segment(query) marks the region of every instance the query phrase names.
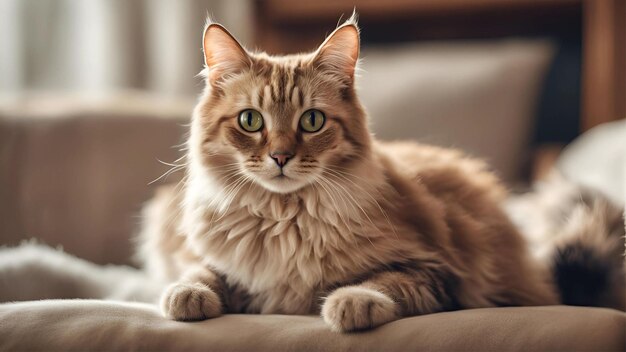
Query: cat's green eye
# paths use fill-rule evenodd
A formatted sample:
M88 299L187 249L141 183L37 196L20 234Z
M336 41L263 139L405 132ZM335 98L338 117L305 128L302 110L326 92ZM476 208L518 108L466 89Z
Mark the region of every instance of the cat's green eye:
M300 118L300 125L303 130L307 132L316 132L320 130L323 126L325 122L325 116L320 110L311 109L302 114Z
M245 130L249 132L256 132L262 129L263 125L263 119L262 115L258 111L250 109L246 109L239 114L239 123L241 127Z

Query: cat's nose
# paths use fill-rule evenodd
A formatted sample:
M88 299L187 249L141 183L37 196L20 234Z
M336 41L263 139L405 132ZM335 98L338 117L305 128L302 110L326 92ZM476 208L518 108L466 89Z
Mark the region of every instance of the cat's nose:
M270 153L270 157L274 160L279 167L284 167L289 160L294 156L294 153L286 151L275 151Z

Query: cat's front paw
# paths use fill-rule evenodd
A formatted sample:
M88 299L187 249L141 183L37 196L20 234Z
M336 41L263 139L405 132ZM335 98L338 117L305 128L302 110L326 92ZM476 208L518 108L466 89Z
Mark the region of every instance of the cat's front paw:
M341 332L346 332L373 328L394 320L398 319L397 306L395 302L389 297L382 293L372 289L356 286L340 288L331 293L324 302L321 313L324 321L330 325L333 330Z
M181 321L202 320L219 316L222 312L222 304L219 296L209 287L200 283L174 283L167 288L161 298L161 309L165 316L172 319Z

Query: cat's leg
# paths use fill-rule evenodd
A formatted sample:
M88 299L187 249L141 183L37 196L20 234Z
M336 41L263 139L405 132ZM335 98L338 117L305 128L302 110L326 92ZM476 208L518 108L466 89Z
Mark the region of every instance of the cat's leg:
M321 313L324 320L336 331L345 332L372 328L400 318L400 317L431 313L448 309L452 306L453 301L446 289L446 284L443 277L436 272L428 271L411 270L406 272L394 271L384 272L376 274L367 280L357 285L341 287L332 292L326 299L322 307Z
M201 266L197 266L187 271L179 281L170 285L164 292L161 298L161 308L163 313L168 317L172 319L184 321L191 320L202 320L220 316L224 310L224 303L226 290L226 286L222 278L209 269Z

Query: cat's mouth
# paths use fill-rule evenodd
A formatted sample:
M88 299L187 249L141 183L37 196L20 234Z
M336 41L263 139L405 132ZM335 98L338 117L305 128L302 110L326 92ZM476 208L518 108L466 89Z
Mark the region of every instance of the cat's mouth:
M286 175L284 167L279 169L280 170L278 174L272 177L272 179L277 180L288 179L292 179L292 178Z
M303 187L306 183L296 177L290 176L287 175L283 172L267 178L259 178L257 181L265 188L273 192L280 193L288 193L293 192Z
M289 179L292 177L288 177L285 172L285 170L284 168L280 168L280 173L273 178L278 179Z

